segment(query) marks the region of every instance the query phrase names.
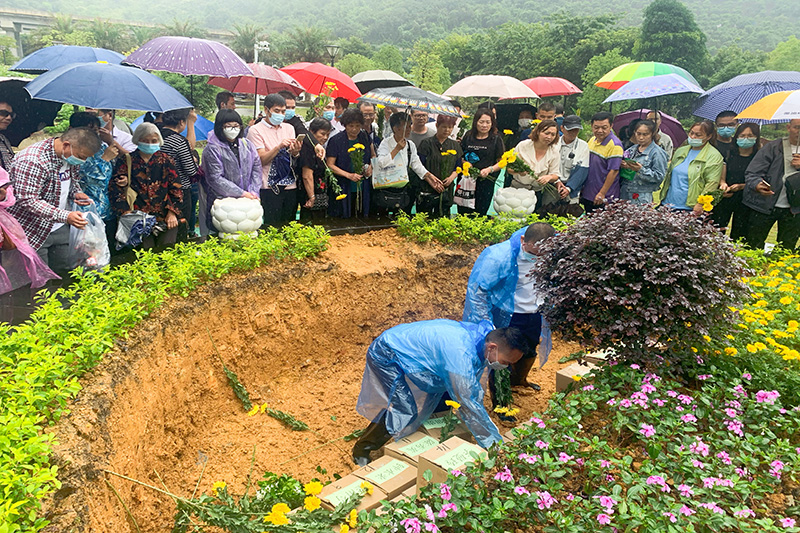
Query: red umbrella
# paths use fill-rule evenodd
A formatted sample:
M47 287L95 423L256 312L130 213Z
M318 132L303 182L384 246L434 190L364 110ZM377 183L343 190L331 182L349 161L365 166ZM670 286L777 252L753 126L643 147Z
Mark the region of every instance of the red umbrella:
M538 77L524 80L523 83L530 88L541 97L564 96L583 93L578 87L566 79L555 77Z
M361 95L360 91L350 77L333 67L317 63L300 62L281 68L282 72L290 75L302 85L309 94L330 94L332 98L343 97L350 102L355 102Z
M253 94L266 95L286 90L298 95L306 90L294 78L287 74L270 66L259 63L249 63L248 67L253 71L253 75L240 76L228 78L222 77L211 77L207 83L222 88L231 92Z

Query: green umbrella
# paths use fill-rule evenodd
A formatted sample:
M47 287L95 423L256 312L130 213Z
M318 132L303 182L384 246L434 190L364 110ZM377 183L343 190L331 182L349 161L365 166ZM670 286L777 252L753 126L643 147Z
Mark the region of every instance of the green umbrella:
M689 72L682 68L671 64L656 62L634 62L621 65L610 71L594 84L597 86L608 89L614 90L618 89L633 80L655 76L669 74L676 74L684 78L698 86L700 85L697 81Z

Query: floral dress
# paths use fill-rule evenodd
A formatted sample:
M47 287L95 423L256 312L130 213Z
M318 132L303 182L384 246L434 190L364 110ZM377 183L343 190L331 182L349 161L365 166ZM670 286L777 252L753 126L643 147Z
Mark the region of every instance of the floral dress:
M158 221L164 221L168 211L172 211L179 219L181 214L180 206L183 199L183 193L179 176L173 160L162 151L155 152L148 161L144 161L137 149L131 155L131 178L129 186L136 194L134 205L134 210L139 210L155 216ZM109 187L109 197L112 208L117 215L121 215L131 210L126 195L128 187L119 187L116 183L117 178L128 176L128 162L123 158L114 173L114 178Z

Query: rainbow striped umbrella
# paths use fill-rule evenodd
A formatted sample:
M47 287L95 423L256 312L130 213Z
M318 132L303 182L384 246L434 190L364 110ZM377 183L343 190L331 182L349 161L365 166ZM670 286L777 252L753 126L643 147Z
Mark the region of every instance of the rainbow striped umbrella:
M676 74L686 79L698 87L700 84L689 72L682 68L671 64L656 62L634 62L621 65L610 71L594 84L597 86L608 89L614 90L618 89L633 80L668 74Z
M750 119L776 121L789 121L795 119L800 119L800 90L792 90L773 93L757 101L738 114L736 118L743 119Z

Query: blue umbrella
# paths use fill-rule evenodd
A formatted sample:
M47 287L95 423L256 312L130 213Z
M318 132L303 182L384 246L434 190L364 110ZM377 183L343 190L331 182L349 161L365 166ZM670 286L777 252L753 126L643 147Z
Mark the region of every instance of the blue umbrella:
M106 49L83 46L63 45L53 45L36 51L23 58L8 70L24 72L32 74L41 74L70 63L91 63L102 61L113 64L119 64L125 58L122 54Z
M194 127L195 135L197 141L203 141L207 140L209 132L213 131L214 126L214 122L211 121L202 116L198 115ZM135 119L130 125L131 129L135 130L143 121L145 115L142 115ZM181 134L185 137L187 133L187 128L184 128Z
M25 89L33 98L53 101L99 109L123 109L164 112L175 109L192 108L191 103L176 90L160 78L143 70L137 68L98 62L99 63L74 63L57 68L39 76L26 85Z
M764 97L776 92L800 89L800 72L788 71L764 71L755 73L739 75L710 89L695 102L693 114L699 117L714 120L720 112L729 110L738 113ZM781 122L787 122L783 120L751 120L758 123L763 124Z
M682 76L672 73L631 80L605 99L604 103L626 100L641 99L652 98L672 94L691 93L697 93L701 94L704 92L702 88L696 84Z

